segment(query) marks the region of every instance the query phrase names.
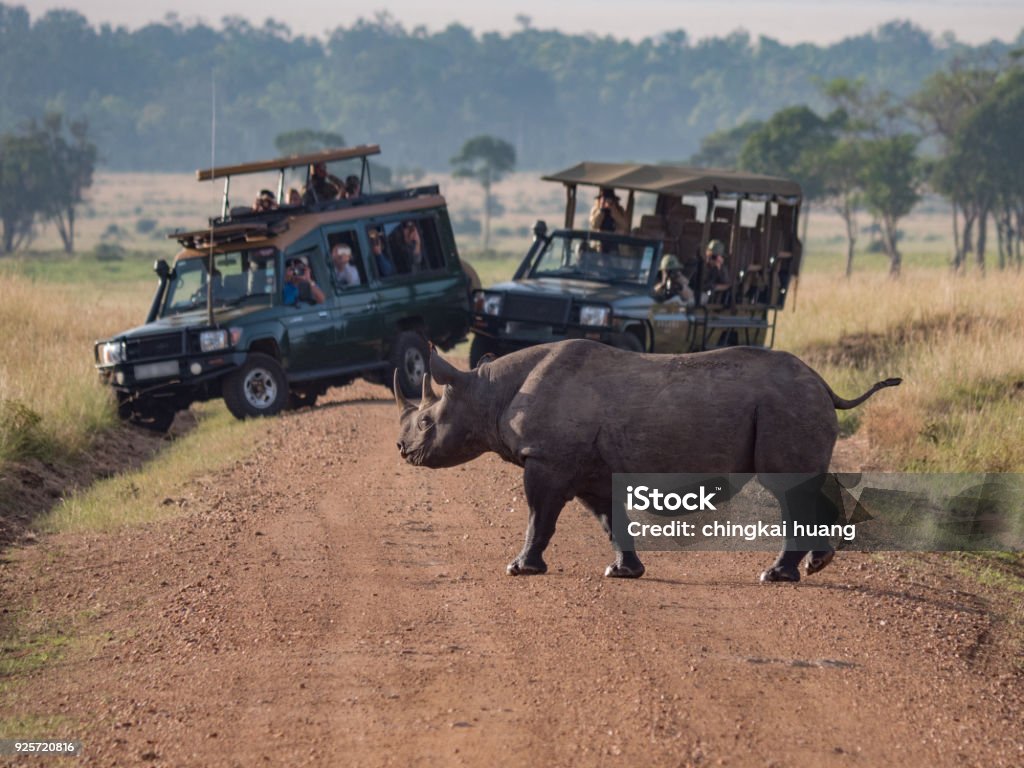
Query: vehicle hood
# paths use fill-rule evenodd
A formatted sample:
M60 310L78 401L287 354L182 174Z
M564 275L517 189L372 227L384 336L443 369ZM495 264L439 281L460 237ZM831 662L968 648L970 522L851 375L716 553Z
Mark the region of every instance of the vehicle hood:
M614 303L640 296L647 296L647 288L639 286L628 286L590 281L560 278L532 278L495 284L486 290L505 291L545 296L561 297L569 295L576 299L604 303Z
M208 315L204 307L198 310L161 318L154 321L117 334L110 338L135 338L160 334L192 328L208 328ZM214 323L218 326L229 326L234 323L248 320L250 316L266 312L272 308L263 305L243 307L228 307L214 310Z

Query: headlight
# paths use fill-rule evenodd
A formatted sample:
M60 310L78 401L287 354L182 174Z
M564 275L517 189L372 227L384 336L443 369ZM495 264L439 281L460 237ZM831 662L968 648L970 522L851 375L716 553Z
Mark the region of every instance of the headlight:
M476 312L483 314L495 316L500 316L503 303L503 294L497 293L490 293L482 291L477 291L474 295L474 308Z
M609 325L611 315L611 311L609 307L596 305L582 305L580 312L580 324L586 326L605 326Z
M124 343L120 341L110 341L102 344L99 351L99 361L102 366L112 366L124 361L125 357Z
M228 347L228 331L224 329L218 330L210 330L201 332L199 338L201 351L205 353L225 349Z

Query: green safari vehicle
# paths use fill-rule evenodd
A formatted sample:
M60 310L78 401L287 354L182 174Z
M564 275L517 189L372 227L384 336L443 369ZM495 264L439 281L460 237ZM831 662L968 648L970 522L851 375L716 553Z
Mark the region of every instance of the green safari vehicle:
M223 211L203 229L174 233L182 248L171 265L161 259L154 265L159 280L146 323L95 343L94 356L99 375L116 393L120 416L149 429L167 431L177 412L198 401L221 398L237 418L272 415L289 406L311 405L331 386L344 385L360 375L390 386L395 370L405 396L417 396L429 359L429 342L447 350L466 337L468 326L468 281L457 252L445 200L436 185L372 193L367 157L380 152L376 144L199 171L199 181L225 178ZM292 206L269 204L261 210L229 207L230 179L241 174L278 172L278 200L283 196L286 170L344 161L362 164L358 189L352 196L329 199L308 198ZM340 259L342 250L349 252L348 264L340 270L331 255Z
M471 362L474 366L487 354L499 355L528 346L570 338L588 338L633 351L680 353L734 345L773 346L776 317L799 273L803 249L797 233L802 192L798 183L787 179L720 170L676 166L585 162L543 178L563 185L566 191L564 227L550 231L543 220L535 225L533 242L512 279L473 293ZM579 188L598 188L598 199L628 195L611 226L604 227L598 210L582 226L576 222ZM659 298L655 290L663 260L668 255L684 274L693 297ZM711 268L704 256L710 244L725 254L717 279L709 280Z

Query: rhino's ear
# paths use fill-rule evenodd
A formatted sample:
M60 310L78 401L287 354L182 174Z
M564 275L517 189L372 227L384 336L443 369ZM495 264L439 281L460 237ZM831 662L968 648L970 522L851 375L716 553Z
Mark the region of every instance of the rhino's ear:
M468 374L457 369L445 360L437 353L436 349L432 349L430 360L430 372L435 380L441 385L445 386L447 392L449 386L456 390L468 378Z
M422 390L420 408L426 408L436 403L439 399L433 389L431 375L430 373L426 373L423 377L422 382Z

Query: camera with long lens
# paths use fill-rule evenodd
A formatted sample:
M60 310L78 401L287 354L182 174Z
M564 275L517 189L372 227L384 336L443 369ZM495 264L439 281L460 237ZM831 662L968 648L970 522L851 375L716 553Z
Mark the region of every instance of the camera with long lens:
M306 269L305 265L300 263L295 263L292 267L293 274L298 277L303 277L306 273Z

